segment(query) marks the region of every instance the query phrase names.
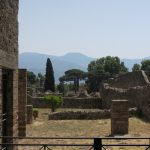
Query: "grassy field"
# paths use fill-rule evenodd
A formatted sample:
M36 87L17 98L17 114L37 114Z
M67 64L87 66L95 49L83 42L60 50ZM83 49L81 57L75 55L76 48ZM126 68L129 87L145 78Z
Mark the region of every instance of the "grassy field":
M57 121L52 120L48 120L48 114L49 110L47 109L39 109L39 118L38 118L32 122L34 123L30 125L27 125L27 136L40 137L38 136L47 137L106 137L110 135L110 119L96 120L55 120ZM150 137L150 123L142 121L142 120L135 118L130 118L129 121L129 134L124 136L127 137ZM32 143L63 143L67 144L72 143L93 143L90 141L86 140L82 141L64 140L59 140L55 141L51 140L52 141L38 140L22 140L19 142L23 143L27 143L25 142ZM112 147L107 147L108 150L117 150L121 149L128 150L133 149L131 150L136 150L140 149L141 150L145 148L143 147L125 147L116 147L110 148ZM126 141L119 140L115 141L109 141L109 143L112 143L116 142L122 144L126 142L131 143L147 143L150 141L141 141L143 140L137 141ZM60 148L53 147L52 149L57 150L61 150L59 149L66 150L66 149L71 150L79 149L81 150L85 149L89 149L89 147L87 148L80 147L76 148L75 147L67 148L66 147ZM24 149L30 149L28 148L20 148L21 150ZM104 143L108 143L108 141L104 141ZM36 148L30 148L33 149L38 149Z

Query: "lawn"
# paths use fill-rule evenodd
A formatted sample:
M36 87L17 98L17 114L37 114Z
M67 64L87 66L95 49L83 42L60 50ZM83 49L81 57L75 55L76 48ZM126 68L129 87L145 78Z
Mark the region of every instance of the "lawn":
M34 119L33 124L27 125L27 136L40 137L91 137L106 137L110 135L110 119L96 120L55 120L57 121L52 120L48 120L48 115L49 109L39 109L39 116L35 121ZM127 137L150 137L150 123L146 122L143 121L137 118L130 118L129 121L129 134L124 136ZM82 141L64 140L60 141L60 140L55 141L51 140L52 141L38 140L21 140L20 143L27 143L25 142L32 143L63 143L68 144L72 142L75 143L91 143L91 141L86 140ZM135 148L116 147L107 147L108 150L125 149L123 150L129 149L136 150L140 149L141 150L145 148L135 147ZM76 148L75 147L69 148L64 147L62 148L58 147L60 148L53 147L52 149L56 150L59 149L65 150L66 149L73 149L71 150L80 149L90 149L88 148L84 148L80 147ZM121 144L125 143L125 141L119 140L115 141L109 141L109 143L113 143L116 142ZM133 141L131 142L127 140L126 142L135 143L139 143L141 142L148 143L148 141ZM108 143L108 141L104 141L104 143ZM20 148L21 150L24 148ZM36 148L32 148L30 149L34 149Z

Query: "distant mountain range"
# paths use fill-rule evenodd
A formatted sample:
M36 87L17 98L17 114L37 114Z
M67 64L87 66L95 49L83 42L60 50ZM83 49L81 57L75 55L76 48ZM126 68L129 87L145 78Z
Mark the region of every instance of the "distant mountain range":
M19 67L22 68L26 68L30 71L32 71L37 74L40 73L45 74L46 64L47 58L50 58L52 62L54 71L55 78L56 82L58 81L59 77L63 75L65 71L69 70L70 69L79 69L85 71L87 71L87 67L90 62L95 59L79 53L69 53L63 56L56 56L43 54L37 53L26 53L28 52L20 54L19 59Z
M27 52L25 53L21 53L19 57L19 67L22 68L26 68L30 71L32 71L37 74L38 73L40 73L45 74L45 70L46 62L47 58L50 58L52 62L54 70L55 78L56 82L58 82L59 77L63 75L65 71L66 71L70 69L79 69L85 71L87 71L88 64L93 60L97 59L96 58L92 58L87 56L80 53L67 53L66 55L62 56L56 56L43 54L37 53L33 53ZM148 58L138 59L124 59L120 60L123 61L127 67L131 70L133 66L133 64L138 63L142 63L140 62L144 59L150 59L150 57L146 57Z

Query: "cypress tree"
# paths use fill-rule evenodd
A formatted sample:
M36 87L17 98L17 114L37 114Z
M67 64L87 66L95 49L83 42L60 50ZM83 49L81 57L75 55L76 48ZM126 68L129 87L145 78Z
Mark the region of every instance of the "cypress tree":
M55 92L55 84L54 73L52 64L49 58L47 59L46 68L45 83L44 85L45 89L45 91L49 90L53 92Z

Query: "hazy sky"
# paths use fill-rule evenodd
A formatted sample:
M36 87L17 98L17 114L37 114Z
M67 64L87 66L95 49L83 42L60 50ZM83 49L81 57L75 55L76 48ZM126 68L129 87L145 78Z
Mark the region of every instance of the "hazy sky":
M52 55L62 55L68 52L80 52L89 56L94 57L100 57L108 55L116 55L122 58L139 58L143 57L150 56L150 0L20 0L19 21L20 28L19 31L19 45L20 53L25 52L37 52L44 53Z

